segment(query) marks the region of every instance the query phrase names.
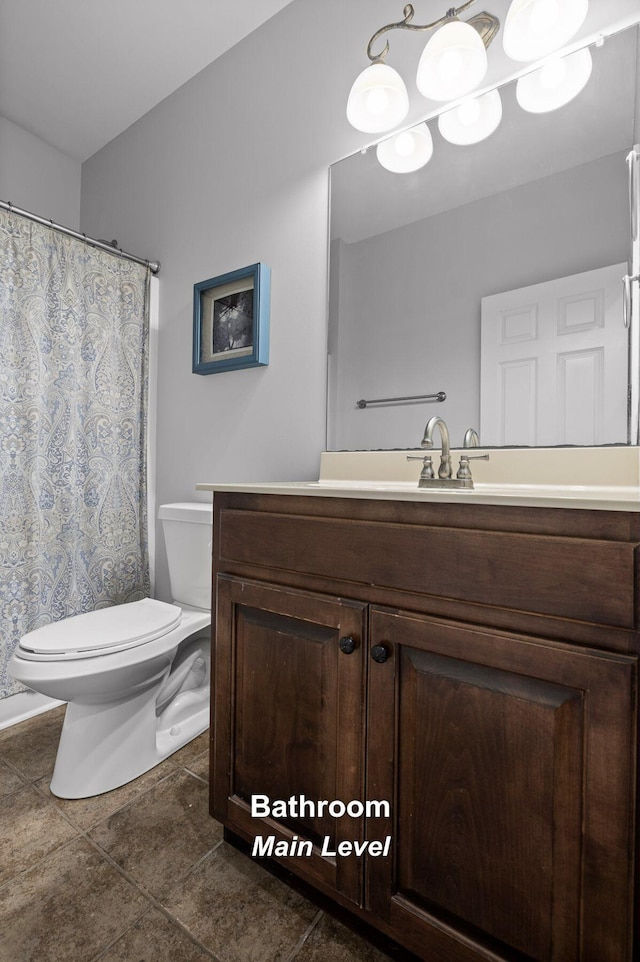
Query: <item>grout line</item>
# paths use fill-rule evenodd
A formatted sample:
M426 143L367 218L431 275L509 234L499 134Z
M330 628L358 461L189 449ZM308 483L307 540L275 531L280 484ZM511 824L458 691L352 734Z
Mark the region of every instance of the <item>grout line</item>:
M93 957L91 962L97 962L116 942L137 925L139 921L153 909L160 911L168 921L179 929L191 942L195 944L214 962L221 962L205 944L201 943L188 928L169 912L158 898L149 891L120 865L88 834L97 824L121 811L156 787L175 775L185 771L191 776L203 781L196 775L180 767L176 767L152 785L97 822L85 829L77 825L66 811L55 803L55 797L34 781L24 785L24 790L32 789L65 820L76 833L73 838L67 840L37 861L0 885L0 891L26 873L34 869L46 859L67 846L75 843L82 839L86 842L142 896L147 904L141 914ZM167 891L167 895L177 885L181 883L214 851L223 844L224 838L217 843L192 865L184 875L176 879ZM42 775L36 781L40 781L48 775Z
M149 891L120 865L86 833L85 838L94 849L148 901L149 907L133 924L124 931L128 932L152 907L159 911L185 935L200 948L206 952L215 962L219 962L218 957L214 955L210 949L196 938L190 930L165 908L161 901ZM167 890L164 897L178 884L183 882L191 873L196 865L200 864L207 856L222 844L222 839L190 868L186 874L175 881Z
M4 756L0 755L0 758L5 765L16 774L17 774L26 785L33 785L37 779L31 779L26 775L12 762ZM42 775L37 777L39 778L46 777L46 775Z
M66 847L76 842L82 837L82 833L78 831L74 825L73 827L77 834L70 839L66 840L43 856L32 864L27 866L0 884L0 893L5 888L36 868L48 858L59 852Z
M56 798L45 785L38 783L51 778L52 772L44 772L31 779L13 763L3 757L2 762L20 778L23 784L17 791L32 789L66 821L76 834L37 861L0 885L0 890L36 867L62 849L83 839L89 846L140 894L146 903L138 916L94 955L89 962L97 962L105 957L114 946L129 933L154 909L159 912L208 958L215 962L221 962L208 946L203 943L149 891L110 856L89 834L97 825L128 808L174 775L185 773L208 785L208 780L190 770L187 765L177 765L156 781L124 802L118 807L93 822L86 828L81 827L72 816L57 803ZM181 877L174 880L162 897L166 898L175 887L185 882L210 855L225 843L223 838L196 861ZM292 962L322 917L324 912L319 911L284 961Z
M147 788L139 792L132 798L123 803L120 807L105 815L85 828L78 824L64 808L56 803L56 797L50 791L36 783L49 775L40 775L37 780L24 784L19 791L33 790L67 822L76 834L48 852L35 862L0 884L0 889L10 882L34 868L50 856L68 844L82 838L88 842L131 882L137 885L126 873L91 837L89 833L98 825L127 808L133 803L147 795L151 790L167 781L174 775L180 772L181 768L174 768ZM221 843L215 845L199 860L197 864ZM153 897L141 887L142 892L148 899ZM190 873L190 869L183 878ZM188 773L194 777L199 777Z
M214 845L192 865L182 877L174 882L167 891L167 895L171 892L176 885L183 882L192 875L199 866L224 844L224 838L222 838ZM213 817L211 821L217 821Z
M149 905L147 905L144 911L128 926L107 944L100 949L88 962L98 962L110 949L116 945L118 941L126 935L143 919L151 912L153 907Z
M219 958L205 945L195 938L190 931L160 905L159 906L151 904L147 908L136 920L108 944L101 949L89 962L98 962L123 938L127 935L147 916L154 910L159 911L185 936L202 951L214 962L220 962Z
M3 799L23 791L32 790L63 818L75 833L73 837L63 842L44 856L0 884L0 891L62 849L82 839L144 898L146 904L141 914L93 957L91 962L98 962L123 936L129 932L153 909L157 910L192 943L214 962L221 962L206 945L202 943L150 892L121 866L90 836L89 832L97 825L136 803L150 792L174 776L186 774L205 784L209 781L188 769L187 765L173 765L167 773L145 788L85 828L78 824L74 817L59 804L49 788L42 783L44 779L51 779L52 771L44 771L32 778L4 756L0 756L8 769L20 779L21 785ZM176 885L182 883L214 850L224 843L222 838L187 870L184 875L174 880L167 893Z
M323 910L319 910L317 914L301 937L293 948L291 952L284 962L293 962L294 959L306 942L312 931L316 928L324 914Z
M82 837L122 875L140 891L142 895L158 907L162 904L139 882L132 876L104 849L93 838L90 833L97 825L128 807L138 799L143 798L150 790L167 781L174 775L180 773L180 769L175 769L166 776L156 782L149 788L135 796L122 806L99 821L84 829L75 824L69 815L61 808L54 804L53 806L70 824L78 834L75 838ZM194 865L190 866L186 873L179 878L175 879L172 885L181 882L190 875L194 868L202 862L207 856L221 845L224 840L222 839L206 852Z
M76 830L82 833L88 832L102 822L121 812L137 800L142 798L159 785L164 783L181 769L174 768L144 789L139 791L116 808L100 817L85 828L77 823L69 812L57 803L57 797L51 793L50 788L41 787L36 782L30 783L53 807L69 821ZM70 801L86 801L86 799L71 800ZM41 776L40 781L48 776Z
M185 766L184 771L201 781L208 785L209 783L209 779L197 774L197 773Z

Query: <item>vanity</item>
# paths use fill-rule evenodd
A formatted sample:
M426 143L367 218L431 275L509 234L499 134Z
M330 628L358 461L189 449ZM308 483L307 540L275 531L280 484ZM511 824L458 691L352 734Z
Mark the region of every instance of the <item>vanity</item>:
M364 148L331 169L328 349L328 445L318 482L199 485L214 494L213 584L215 693L212 710L211 813L257 857L268 857L426 962L639 962L640 948L636 907L640 496L640 424L640 207L638 8L631 19L592 38L593 81L564 109L534 116L519 109L516 80L500 87L504 119L495 134L467 150L438 137L435 114L427 118L436 143L429 166L398 178L377 162L377 149ZM447 422L453 442L487 446L456 451L440 472L416 447L433 412ZM422 447L434 441L427 425ZM438 475L453 484L438 490Z
M604 451L607 468L589 467L594 484L494 484L490 471L505 471L499 459L475 464L473 491L427 491L417 488L418 466L400 452L323 455L323 476L319 482L198 485L214 493L213 577L215 618L211 761L211 813L258 855L266 855L427 962L572 962L631 962L634 956L636 834L637 676L640 645L637 550L640 543L638 448ZM502 452L517 479L526 459L545 452ZM626 485L607 487L612 462L627 469ZM574 463L589 454L564 451Z

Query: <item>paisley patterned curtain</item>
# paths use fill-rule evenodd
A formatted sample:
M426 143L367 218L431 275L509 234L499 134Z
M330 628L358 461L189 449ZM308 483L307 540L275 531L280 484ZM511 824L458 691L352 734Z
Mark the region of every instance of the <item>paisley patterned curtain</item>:
M149 271L144 267L33 222L18 214L0 210L0 698L24 689L7 675L7 662L20 637L28 631L67 616L149 596L149 582L146 509L146 481Z

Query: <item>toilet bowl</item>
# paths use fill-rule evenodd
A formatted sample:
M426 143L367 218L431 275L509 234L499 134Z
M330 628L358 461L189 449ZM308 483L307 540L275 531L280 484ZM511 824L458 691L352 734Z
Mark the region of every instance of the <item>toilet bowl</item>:
M65 798L83 798L107 792L143 774L207 729L209 722L210 635L211 505L199 503L181 503L160 506L159 517L163 523L173 599L172 604L149 598L70 617L35 630L23 636L9 663L9 672L17 680L40 693L68 702L50 788L53 794Z

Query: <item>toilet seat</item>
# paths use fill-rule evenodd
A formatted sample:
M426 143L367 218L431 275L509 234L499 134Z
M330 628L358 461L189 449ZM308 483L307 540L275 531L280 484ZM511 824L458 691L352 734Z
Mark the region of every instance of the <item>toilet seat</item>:
M25 634L19 642L18 651L21 658L36 661L56 661L96 657L144 645L172 631L181 623L182 610L179 606L147 598L139 601L105 608L64 619L47 625Z

